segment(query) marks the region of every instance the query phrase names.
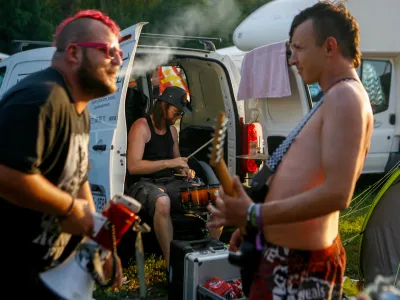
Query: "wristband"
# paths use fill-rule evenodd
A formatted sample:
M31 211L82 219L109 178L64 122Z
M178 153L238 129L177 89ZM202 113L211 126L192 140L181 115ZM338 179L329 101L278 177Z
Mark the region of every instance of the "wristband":
M75 197L72 196L72 200L71 203L68 208L65 214L57 218L60 220L63 220L67 218L72 214L73 208L75 201Z
M253 208L255 205L255 203L251 203L248 208L246 218L247 224L250 225L251 223L251 213L253 209Z
M257 227L256 218L256 209L257 205L253 206L253 207L251 211L251 216L250 220L251 226L256 228Z
M261 216L262 206L261 204L257 204L256 207L256 220L257 226L261 231L262 227L262 218Z
M252 207L250 214L250 220L249 224L253 227L255 228L262 229L261 210L261 204L256 204L256 205Z

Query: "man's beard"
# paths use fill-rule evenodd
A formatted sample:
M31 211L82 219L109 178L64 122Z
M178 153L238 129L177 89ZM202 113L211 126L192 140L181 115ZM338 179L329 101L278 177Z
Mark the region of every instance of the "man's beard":
M110 86L103 80L97 76L96 69L92 64L86 53L84 51L83 56L83 60L81 65L77 72L78 81L81 89L84 93L93 97L93 99L102 97L115 92L116 90L115 86Z

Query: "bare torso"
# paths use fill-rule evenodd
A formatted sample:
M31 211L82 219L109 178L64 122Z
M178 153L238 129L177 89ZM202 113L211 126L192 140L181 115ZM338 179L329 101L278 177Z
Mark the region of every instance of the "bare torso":
M328 112L324 110L325 102L315 113L296 138L288 152L282 161L270 183L266 202L273 200L278 200L287 198L296 195L320 185L324 182L324 177L321 160L322 156L321 137L321 132L323 115ZM338 227L339 211L327 215L301 222L266 226L263 229L266 240L277 245L298 249L315 250L329 247L338 234ZM364 122L369 123L373 122L369 101L365 94L365 108L363 114ZM366 126L367 129L365 133L367 137L371 134L372 126ZM369 148L369 137L364 144L366 154ZM357 86L361 93L365 93L361 86ZM359 85L355 81L352 85Z

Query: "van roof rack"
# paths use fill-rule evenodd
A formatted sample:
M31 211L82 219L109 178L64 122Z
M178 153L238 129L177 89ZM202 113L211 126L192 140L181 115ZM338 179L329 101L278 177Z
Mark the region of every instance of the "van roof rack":
M12 40L11 43L14 44L13 54L18 52L22 52L24 47L25 47L29 45L49 46L51 46L54 44L51 42L43 41L39 41L21 40Z
M186 41L197 41L204 45L204 50L209 51L216 51L216 48L214 42L215 41L221 42L222 40L221 38L205 37L188 36L170 35L163 34L145 33L141 33L139 38L162 39ZM13 54L15 53L22 52L24 47L31 45L44 46L52 46L54 42L46 41L42 41L20 40L13 40L10 42L14 45ZM192 49L190 48L184 48L187 49ZM148 45L143 45L146 46Z
M186 41L198 41L205 46L205 50L212 51L216 51L216 47L215 46L214 41L221 42L222 42L222 38L205 37L187 36L173 35L163 34L145 33L141 33L139 38L145 38L162 39Z

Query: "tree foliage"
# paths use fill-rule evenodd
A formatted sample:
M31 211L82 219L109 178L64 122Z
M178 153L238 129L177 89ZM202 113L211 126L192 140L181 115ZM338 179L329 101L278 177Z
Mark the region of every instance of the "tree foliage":
M223 38L223 43L217 44L217 48L232 45L232 33L242 20L258 8L271 0L11 0L0 0L0 52L9 53L13 51L11 40L51 41L56 27L64 18L72 15L82 9L99 9L115 20L122 29L139 22L150 22L144 28L143 32L198 36L211 36Z

